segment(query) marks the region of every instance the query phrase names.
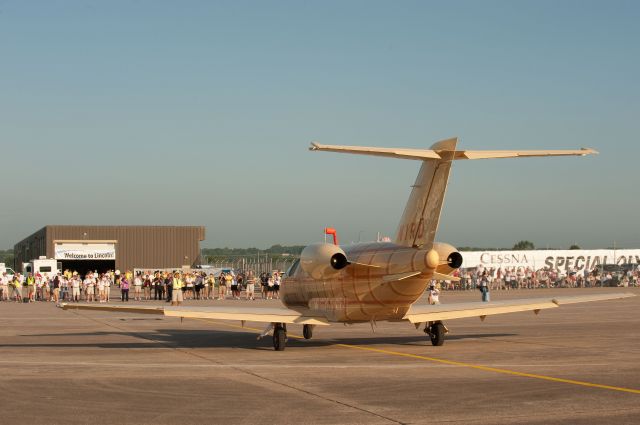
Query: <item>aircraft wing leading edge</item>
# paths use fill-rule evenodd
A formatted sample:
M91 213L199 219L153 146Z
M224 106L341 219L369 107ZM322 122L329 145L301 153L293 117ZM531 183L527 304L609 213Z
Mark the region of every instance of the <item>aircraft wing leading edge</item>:
M104 304L100 305L63 303L59 306L65 310L90 310L146 314L155 314L170 317L193 318L247 321L269 323L305 324L314 325L329 325L326 318L311 312L301 311L284 308L261 308L209 306L166 306L149 306L131 305L125 306Z
M543 309L556 308L562 305L624 298L636 296L631 293L607 293L576 296L519 299L491 302L479 302L430 305L412 305L404 318L412 323L419 323L473 317L482 317L491 315L529 311L536 312Z

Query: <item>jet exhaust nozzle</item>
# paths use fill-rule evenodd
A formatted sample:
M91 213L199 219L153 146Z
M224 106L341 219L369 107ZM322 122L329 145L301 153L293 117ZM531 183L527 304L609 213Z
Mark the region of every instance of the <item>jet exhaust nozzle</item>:
M331 258L330 263L331 261L331 266L336 270L340 270L349 265L349 262L344 254L340 253L335 253Z
M463 258L461 254L457 251L453 251L455 252L451 252L447 258L447 262L448 266L454 269L456 269L460 268L463 262Z

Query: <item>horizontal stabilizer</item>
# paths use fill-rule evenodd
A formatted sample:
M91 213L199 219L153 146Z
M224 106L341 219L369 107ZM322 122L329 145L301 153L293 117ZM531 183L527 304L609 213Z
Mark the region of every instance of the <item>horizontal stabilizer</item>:
M595 150L590 148L584 148L573 150L474 150L422 149L396 148L365 147L357 146L322 145L316 142L312 142L309 150L377 156L416 160L427 160L431 159L440 160L462 160L506 158L546 157L553 156L584 156L599 153Z

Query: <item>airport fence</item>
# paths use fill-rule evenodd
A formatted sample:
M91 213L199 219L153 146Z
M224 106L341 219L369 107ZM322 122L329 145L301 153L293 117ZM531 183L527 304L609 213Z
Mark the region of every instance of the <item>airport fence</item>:
M257 255L216 257L214 256L202 256L203 260L203 265L207 265L218 268L248 271L250 270L257 274L265 272L270 272L276 270L286 272L298 258L297 256L274 256L266 254L255 254Z

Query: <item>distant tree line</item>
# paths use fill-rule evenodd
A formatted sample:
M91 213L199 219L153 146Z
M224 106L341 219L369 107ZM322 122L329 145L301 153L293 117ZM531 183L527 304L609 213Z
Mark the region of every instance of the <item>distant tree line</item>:
M0 263L4 263L9 267L13 267L14 257L14 252L13 248L8 250L0 250Z

